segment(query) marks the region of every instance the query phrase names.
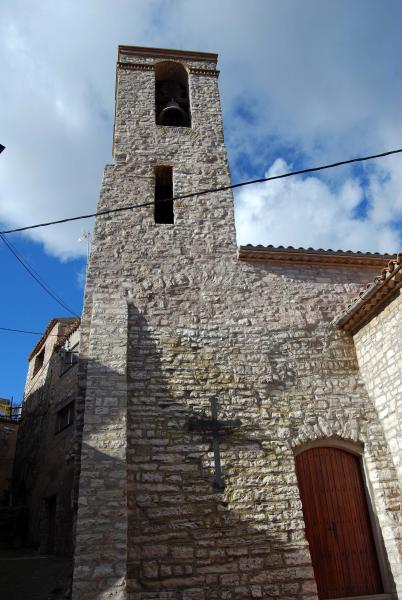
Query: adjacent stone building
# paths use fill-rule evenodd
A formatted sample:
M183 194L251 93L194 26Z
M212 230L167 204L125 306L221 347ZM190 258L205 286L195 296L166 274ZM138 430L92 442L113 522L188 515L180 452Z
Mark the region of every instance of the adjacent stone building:
M11 482L13 469L14 458L19 421L18 414L13 408L11 400L0 398L0 487L0 507L8 506L10 501Z
M77 413L82 432L82 451L76 467L80 474L73 599L185 600L273 598L284 600L351 597L396 598L402 593L400 503L397 415L400 393L391 391L400 332L393 323L399 306L388 305L388 322L379 318L356 335L359 364L352 337L332 324L335 317L392 257L361 253L252 246L236 247L232 192L226 189L204 194L194 192L230 185L218 90L217 56L213 54L120 46L117 70L113 164L106 166L98 211L115 210L96 219L81 331L79 379L83 391ZM383 369L370 345L383 334L390 342Z
M23 409L17 439L13 479L13 507L26 509L27 521L18 543L38 549L42 554L73 555L73 529L75 502L74 469L76 452L75 415L78 388L77 369L79 346L79 318L54 318L50 322L44 334L29 356L29 366L25 388Z
M0 549L18 546L22 538L26 522L26 511L20 507L16 508L12 506L12 480L20 413L20 407L14 406L12 400L4 398L0 398Z

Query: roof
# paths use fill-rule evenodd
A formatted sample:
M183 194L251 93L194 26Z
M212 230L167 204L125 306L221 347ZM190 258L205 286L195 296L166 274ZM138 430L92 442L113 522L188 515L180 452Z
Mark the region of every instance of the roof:
M350 267L370 269L385 267L388 261L393 258L391 254L369 253L327 249L299 248L269 245L267 246L260 245L254 246L250 244L238 247L238 256L240 261L255 262L268 262L291 263L330 266Z
M402 286L402 252L399 252L388 264L374 280L363 290L359 294L333 322L339 328L353 335L366 323L370 320L387 301L392 300L394 295Z
M56 324L60 323L66 326L59 332L58 337L55 345L55 349L59 348L72 333L79 327L81 320L79 317L64 317L60 318L53 318L49 323L43 335L33 349L28 357L29 361L36 355L43 346L51 333Z

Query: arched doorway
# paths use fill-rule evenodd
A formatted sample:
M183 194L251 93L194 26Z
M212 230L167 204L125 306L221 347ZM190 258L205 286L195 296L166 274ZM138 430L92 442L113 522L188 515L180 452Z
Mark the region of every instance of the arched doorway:
M340 448L324 446L309 448L295 455L296 469L302 503L307 538L309 545L320 600L379 594L383 592L382 580L373 535L359 456Z

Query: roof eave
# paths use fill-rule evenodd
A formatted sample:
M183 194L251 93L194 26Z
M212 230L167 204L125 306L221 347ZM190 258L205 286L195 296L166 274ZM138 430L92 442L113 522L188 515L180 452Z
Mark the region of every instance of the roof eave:
M326 266L374 269L378 269L386 266L387 262L392 258L392 255L372 253L367 253L347 251L320 250L288 247L258 246L238 246L238 257L240 261L249 262L273 262L291 264L306 264L314 266Z
M356 333L369 321L375 316L384 304L391 300L396 292L402 287L402 253L398 253L395 259L389 262L388 267L382 271L381 275L368 285L366 289L338 316L334 319L333 324L338 328L352 335Z

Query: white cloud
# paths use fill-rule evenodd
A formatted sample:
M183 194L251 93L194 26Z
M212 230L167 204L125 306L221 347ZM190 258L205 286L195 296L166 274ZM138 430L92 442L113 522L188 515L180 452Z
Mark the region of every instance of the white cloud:
M0 220L13 227L94 211L96 206L104 163L110 160L114 107L114 75L118 43L216 51L220 53L221 89L228 146L235 180L257 176L280 155L288 162L309 166L400 146L402 78L400 23L402 6L398 0L387 0L387 10L376 0L324 2L317 0L266 2L262 0L203 0L117 0L57 1L5 0L0 7L0 51L3 66L0 70L2 133L0 142L8 146L0 160ZM239 239L253 243L282 243L310 245L294 224L298 203L313 220L317 232L314 244L376 250L400 243L390 221L401 218L401 158L397 157L367 169L365 182L347 169L293 183L289 180L271 188L281 190L275 197L283 212L279 221L258 207L264 188L244 191L239 200ZM63 258L84 254L84 247L75 242L88 222L81 222L33 231L30 236L43 243L48 251ZM351 204L360 200L364 191L369 204L366 220L357 219ZM344 227L342 232L335 233L334 218ZM254 206L249 216L244 205L246 199ZM255 210L263 221L252 226ZM332 206L321 213L317 210L322 206Z
M400 241L398 232L393 229L391 217L380 219L376 218L376 214L372 209L365 218L357 218L356 210L363 199L363 189L356 179L347 178L338 190L332 190L329 184L313 176L305 177L297 177L275 180L240 190L236 196L237 207L236 221L239 244L248 244L252 239L254 244L287 245L328 249L356 250L365 249L383 252L394 252ZM292 168L282 159L277 159L266 173L267 178L287 172Z
M370 177L369 182L369 190L368 194L370 201L369 218L376 224L380 226L392 222L397 222L401 223L402 219L402 169L400 163L402 157L390 158L381 163L376 170Z
M77 272L76 277L76 285L80 288L84 290L86 281L86 265L82 266Z

